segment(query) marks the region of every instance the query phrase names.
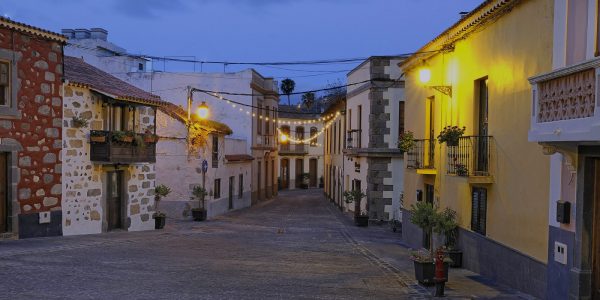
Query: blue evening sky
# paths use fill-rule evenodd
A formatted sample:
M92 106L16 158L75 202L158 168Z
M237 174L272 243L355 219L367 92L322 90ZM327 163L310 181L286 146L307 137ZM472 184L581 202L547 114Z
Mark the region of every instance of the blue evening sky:
M472 10L483 0L0 0L0 14L15 20L59 32L63 28L81 28L100 27L109 30L109 40L133 53L161 56L184 56L201 60L238 61L258 61L262 62L349 58L401 54L415 51L459 19L459 12ZM264 76L273 76L280 80L288 76L297 82L296 91L322 88L329 83L344 82L347 71L355 67L358 63L318 66L301 66L253 67ZM155 69L171 71L199 71L200 66L191 64L157 63ZM223 72L223 66L204 66L203 71ZM225 71L232 72L245 67L228 65Z

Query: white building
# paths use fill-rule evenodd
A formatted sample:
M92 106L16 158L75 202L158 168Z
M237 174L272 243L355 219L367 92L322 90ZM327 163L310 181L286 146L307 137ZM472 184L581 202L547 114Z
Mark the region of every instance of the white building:
M343 193L346 189L344 185L344 163L345 159L344 150L346 147L346 117L344 117L346 104L345 93L343 96L335 97L326 103L322 116L324 117L341 112L342 116L338 121L333 123L330 127L325 130L323 148L324 146L324 170L325 174L324 179L324 191L327 198L341 208L347 208L348 204L344 202ZM324 125L328 121L323 121Z
M191 215L190 210L199 206L199 200L193 199L192 191L195 186L204 186L208 194L205 200L205 206L208 218L222 214L230 210L249 207L251 203L250 179L252 158L248 150L245 140L234 139L226 137L232 133L227 125L213 121L195 119L193 123L194 129L188 131L187 112L180 107L169 103L160 107L157 113L157 133L160 138L157 144L157 154L156 171L157 181L170 187L172 192L160 202L160 210L166 212L168 217L176 219L188 219ZM200 136L204 138L200 147L195 147L195 143L189 141ZM207 162L207 172L203 175L202 168L203 161ZM199 131L204 131L200 134L194 134Z
M349 209L356 212L368 212L370 220L389 220L393 218L399 218L400 199L403 191L403 175L404 163L403 155L397 147L398 138L404 127L404 82L400 79L402 73L397 64L402 61L402 57L387 57L375 56L366 60L348 74L347 79L348 84L356 84L348 87L346 109L345 113L346 121L345 127L347 140L344 152L349 159L344 160L344 182L345 190L361 189L366 195L359 209L358 203L351 204ZM333 128L333 134L339 134L340 129ZM339 149L335 149L336 153L340 153ZM337 147L341 147L338 142Z
M199 92L193 93L194 107L205 101L210 108L210 119L227 124L233 132L231 138L245 141L246 152L253 156L251 180L252 204L270 198L277 193L277 183L276 179L278 166L277 141L275 137L277 112L279 99L277 82L271 78L265 78L252 69L232 73L156 72L149 68L151 64L138 56L127 54L125 50L107 41L107 32L95 29L87 30L83 29L71 30L67 29L62 32L70 37L69 43L77 45L65 47L65 54L81 57L91 64L139 88L157 95L163 99L177 105L186 106L189 88L213 91L225 91L242 95L221 95L237 103L235 107L233 102L229 103L225 100Z
M323 128L323 123L319 121L320 115L320 106L314 107L310 109L303 108L299 109L295 106L279 105L279 132L290 138L285 142L280 141L279 146L279 172L278 176L280 189L313 188L322 187L323 183L323 167L324 163L323 158L324 153L323 148L324 137L320 133ZM308 186L303 186L303 176L308 176ZM300 142L310 138L314 138L309 141Z

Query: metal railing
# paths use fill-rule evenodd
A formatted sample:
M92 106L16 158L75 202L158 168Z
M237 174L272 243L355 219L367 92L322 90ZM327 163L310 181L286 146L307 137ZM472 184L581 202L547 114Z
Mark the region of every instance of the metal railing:
M280 144L279 149L279 153L280 155L289 154L306 154L308 153L308 149L306 144L294 144L286 143L284 144Z
M469 177L467 176L490 176L491 174L490 168L493 148L493 138L490 136L469 136L460 138L457 146L447 146L447 174Z
M361 134L362 130L360 129L355 129L351 130L347 130L347 139L346 148L350 149L353 148L360 148L362 147Z
M422 139L420 140L415 140L415 144L413 148L407 152L407 157L406 164L407 168L416 169L435 169L435 151L436 139Z

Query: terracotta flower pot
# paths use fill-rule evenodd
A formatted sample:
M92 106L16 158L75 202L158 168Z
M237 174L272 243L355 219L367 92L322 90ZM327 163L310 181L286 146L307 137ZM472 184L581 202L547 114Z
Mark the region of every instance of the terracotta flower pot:
M91 142L100 143L105 143L106 141L106 136L90 136L90 140Z

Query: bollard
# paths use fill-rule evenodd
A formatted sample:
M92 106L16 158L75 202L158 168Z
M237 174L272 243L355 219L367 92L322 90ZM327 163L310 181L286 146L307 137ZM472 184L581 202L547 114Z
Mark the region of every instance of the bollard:
M444 297L445 282L447 282L447 278L445 277L444 270L444 254L441 248L438 248L436 252L435 259L435 273L434 278L435 288L435 292L434 297Z

